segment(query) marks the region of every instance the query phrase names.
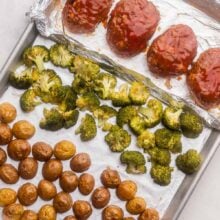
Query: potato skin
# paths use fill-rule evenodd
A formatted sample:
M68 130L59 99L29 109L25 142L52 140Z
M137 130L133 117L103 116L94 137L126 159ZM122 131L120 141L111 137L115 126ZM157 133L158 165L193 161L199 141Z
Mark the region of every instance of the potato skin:
M17 194L16 191L12 190L14 189L6 188L1 188L0 191L0 207L3 207L11 204L15 202L17 198Z
M89 195L93 190L95 185L95 180L94 178L91 174L86 173L82 174L79 178L79 181L78 188L81 194L85 195Z
M0 168L0 179L4 182L8 184L15 184L19 179L18 171L17 170L13 165L9 164L3 164Z
M3 102L5 103L1 103L0 106L0 121L2 121L4 123L10 123L15 120L15 119L17 115L17 111L15 107L11 104L7 102Z
M7 159L7 155L5 151L1 148L0 149L0 166L4 164L5 163Z
M71 159L70 164L71 169L75 172L83 172L87 170L88 170L91 165L91 161L90 156L86 153L80 153L78 154L77 154Z
M140 197L136 197L132 199L128 201L127 200L126 207L126 208L128 212L134 215L140 214L144 211L146 207L146 203L144 199Z
M63 219L66 220L77 220L76 217L72 216L74 215L71 215L67 216Z
M18 166L18 172L20 176L24 179L31 179L35 177L37 173L38 167L38 162L34 159L30 157L28 158L23 159L25 160L20 161L19 165Z
M38 216L37 213L33 212L35 211L29 210L25 210L20 219L21 220L38 220Z
M15 204L11 204L5 207L4 208L2 213L3 219L4 220L20 220L21 217L24 211L24 207L20 204L14 203Z
M110 200L110 195L111 197L109 190L107 188L103 187L98 187L100 188L96 188L93 193L91 199L92 199L92 203L95 208L100 209L104 207L108 204Z
M53 206L51 205L45 205L41 207L38 213L38 220L56 220L56 216L57 216L56 212Z
M34 158L39 161L47 161L51 159L49 158L51 158L53 154L53 150L51 146L48 144L44 142L36 142L32 147L32 153Z
M108 188L117 188L120 183L121 183L121 179L119 175L118 171L114 170L112 170L108 168L109 169L104 170L101 175L101 181L104 186Z
M108 206L103 210L102 215L102 220L123 220L124 214L123 210L119 207L114 205L110 205Z
M7 144L12 140L13 136L11 128L6 124L4 123L0 123L0 145L5 145Z
M51 182L47 180L41 180L38 184L38 193L39 197L43 200L48 201L52 199L56 196L57 192L56 186Z
M36 130L34 126L35 125L33 125L29 122L26 120L22 120L18 121L13 125L12 130L13 135L18 139L28 139L32 137L33 136L34 136Z
M89 218L92 213L92 208L89 202L82 200L78 200L74 202L73 207L73 211L75 215L78 219L85 220Z
M136 183L130 180L124 180L126 181L122 181L119 185L116 191L116 193L119 199L123 200L124 201L130 200L134 198L137 191L137 187Z
M160 213L156 212L158 211L152 208L148 208L139 216L138 220L158 220L160 219L159 214Z
M72 142L65 140L59 142L55 145L54 150L54 155L57 159L62 160L67 160L74 156L76 152L76 148L74 144Z
M53 202L53 207L55 208L56 212L61 213L67 212L67 211L71 209L72 205L72 198L69 193L64 192L60 192L54 197Z
M69 192L69 193L74 191L77 188L78 184L78 178L76 174L72 171L64 171L60 177L59 181L60 185L60 186L64 192Z

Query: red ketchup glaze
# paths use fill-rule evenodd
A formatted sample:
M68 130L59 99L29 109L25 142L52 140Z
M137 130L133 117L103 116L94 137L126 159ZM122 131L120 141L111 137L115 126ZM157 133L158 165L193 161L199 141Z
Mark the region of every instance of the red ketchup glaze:
M62 13L64 25L72 32L75 33L89 33L93 32L99 23L106 20L113 1L114 0L67 0L67 1L64 8Z
M146 0L121 0L116 6L112 12L107 28L107 40L112 50L117 54L123 57L131 57L136 55L146 49L147 42L151 37L155 31L159 21L160 17L159 13L155 6L150 2Z
M187 77L187 83L192 95L195 99L196 102L201 106L207 109L214 107L217 107L220 103L220 48L213 48L207 50L201 54L196 63L194 64Z
M157 74L161 76L166 76L179 75L187 72L189 66L192 62L196 55L197 51L197 42L196 37L192 29L186 25L180 24L178 25L173 25L161 35L156 38L151 45L148 51L147 56L147 60L149 68L152 72Z

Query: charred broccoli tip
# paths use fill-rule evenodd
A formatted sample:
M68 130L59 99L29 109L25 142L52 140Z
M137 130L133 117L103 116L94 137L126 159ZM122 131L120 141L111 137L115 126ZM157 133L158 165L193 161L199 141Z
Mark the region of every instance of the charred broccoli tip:
M128 106L120 108L117 115L116 120L118 126L123 127L124 124L128 124L131 118L137 115L137 110L135 106Z
M143 148L145 152L147 149L154 148L155 146L155 135L149 131L147 130L146 130L140 134L137 139L137 143L138 147Z

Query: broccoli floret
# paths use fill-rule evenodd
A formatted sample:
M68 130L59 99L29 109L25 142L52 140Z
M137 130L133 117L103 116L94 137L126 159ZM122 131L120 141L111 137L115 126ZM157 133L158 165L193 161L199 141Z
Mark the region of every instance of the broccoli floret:
M79 111L77 110L71 110L63 113L64 123L64 128L68 129L69 128L75 125L77 122L79 115Z
M97 132L97 129L96 124L94 119L90 114L86 114L84 118L82 118L81 124L77 130L76 129L75 134L80 134L80 137L82 141L88 141L92 139L96 136Z
M182 112L182 109L178 109L173 107L168 107L164 110L163 114L162 119L163 124L167 127L173 130L179 130L180 128L180 116Z
M141 153L137 151L125 151L121 154L120 159L121 163L126 164L127 164L126 172L128 173L135 174L141 174L146 173L147 170L145 165L146 163L146 161L142 153Z
M176 159L176 164L178 168L178 169L187 174L191 174L197 171L198 171L199 168L202 161L200 154L195 150L191 150L193 149L189 150L184 154L179 155Z
M156 164L152 166L151 171L150 173L152 178L153 178L154 182L162 186L164 186L169 185L169 184L171 181L171 174L173 170L173 168L166 166L162 166L158 164Z
M25 65L29 67L35 64L40 72L43 70L44 70L44 62L48 62L49 60L49 53L48 49L45 46L37 45L36 46L30 47L26 49L25 50L23 54L23 61L25 64Z
M114 125L108 122L105 122L102 127L102 131L106 132L111 130L111 129Z
M107 105L103 105L101 106L96 109L95 109L93 113L94 117L98 119L98 127L102 127L106 121L110 118L114 117L117 113L117 111L113 108Z
M144 117L146 125L146 127L151 128L155 126L160 123L162 117L163 111L163 107L161 102L155 99L152 99L148 101L147 107L141 107L140 106L139 111Z
M43 114L44 116L45 117L41 119L40 124L40 128L51 131L56 131L62 128L63 128L64 122L63 115L55 108L51 108L53 109L44 109Z
M145 104L147 100L149 97L149 92L147 88L143 83L137 82L133 82L131 85L129 93L129 96L133 104L137 105L141 105Z
M73 54L69 51L67 46L63 44L54 44L50 49L49 53L51 62L56 66L59 66L64 68L68 67L72 65L73 59L74 58Z
M123 124L128 124L130 121L130 119L137 115L137 110L135 106L128 106L120 108L117 115L116 120L118 126L122 127L125 125Z
M74 91L78 94L83 94L89 92L93 91L92 90L92 88L91 87L86 85L86 82L82 80L79 76L76 75L74 78L73 82L72 83L72 87Z
M197 115L187 112L180 114L180 123L183 134L185 136L189 138L195 138L199 136L199 135L203 130L203 125L202 121Z
M131 104L131 101L128 94L129 93L129 89L128 84L124 84L122 85L121 85L118 92L112 92L111 96L112 104L117 107L121 107L126 106Z
M25 112L30 112L34 110L37 105L41 104L41 103L34 90L33 89L29 89L27 90L21 95L20 99L20 103L21 109Z
M130 120L130 121L129 125L131 129L136 135L140 135L141 133L145 131L146 128L144 119L138 115L133 117Z
M105 137L105 141L106 141L111 150L111 151L116 152L121 152L129 146L131 142L131 135L125 130L116 125L115 125L113 126L112 126L109 132Z
M169 151L165 149L160 149L156 147L155 147L153 148L152 148L147 151L151 158L150 159L152 162L163 166L169 166L169 165L171 161L171 155Z
M147 150L155 147L155 135L149 131L147 130L146 130L140 134L137 139L137 146L144 149L144 153Z
M167 149L174 153L178 153L176 152L179 148L180 150L182 145L181 142L181 133L178 131L173 131L166 128L164 128L156 130L155 135L156 146L163 149Z
M86 93L79 97L78 98L76 101L76 106L81 110L87 110L92 112L100 106L100 102L98 98L95 94L96 93L91 92L87 92L89 93Z
M99 74L97 78L95 79L94 84L94 89L95 91L101 99L110 99L115 87L116 87L117 82L116 78L112 75L107 73L101 73L103 74Z

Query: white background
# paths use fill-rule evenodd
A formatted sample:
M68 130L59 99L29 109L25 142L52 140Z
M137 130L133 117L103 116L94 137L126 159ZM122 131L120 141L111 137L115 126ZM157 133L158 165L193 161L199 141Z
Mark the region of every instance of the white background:
M219 220L220 218L220 158L220 150L218 150L203 176L194 192L179 218L179 220ZM27 24L28 20L24 14L28 11L30 6L33 2L33 0L24 0L20 1L16 0L1 0L0 3L0 70L12 50Z

